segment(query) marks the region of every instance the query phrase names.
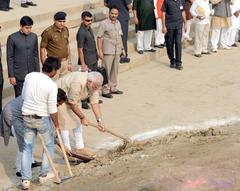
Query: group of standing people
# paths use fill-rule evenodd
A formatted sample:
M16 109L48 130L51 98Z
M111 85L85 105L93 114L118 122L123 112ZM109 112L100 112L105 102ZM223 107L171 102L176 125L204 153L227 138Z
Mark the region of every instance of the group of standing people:
M76 36L80 68L81 71L72 71L71 53L69 43L69 31L65 24L67 16L65 12L57 12L54 16L54 24L42 32L39 52L38 45L38 39L36 34L32 32L33 20L28 16L22 17L20 21L20 30L10 35L7 41L7 61L9 82L13 85L16 99L5 106L1 118L1 135L9 137L11 131L16 131L12 134L23 134L17 142L23 142L23 146L18 148L22 152L20 172L16 174L22 176L22 185L24 189L29 189L31 177L32 179L31 167L33 148L37 133L42 134L49 151L52 157L54 152L54 132L53 127L60 131L65 146L71 150L69 135L69 130L72 130L75 138L75 152L91 157L96 157L95 153L85 148L82 133L83 132L82 125L88 126L88 122L87 118L78 105L80 101L84 101L88 98L100 131L104 131L104 125L99 105L99 97L100 89L102 88L102 96L108 98L113 98L112 94L124 94L117 87L118 66L120 62L120 58L127 59L127 54L122 54L124 49L121 25L117 19L119 14L119 9L114 6L109 6L109 18L101 22L97 35L97 44L91 28L93 17L91 13L87 11L82 12L82 23ZM42 157L42 166L39 181L43 182L47 179L55 177L50 171L49 165L44 154ZM106 71L107 83L103 84L103 77L100 73L96 72L99 64L103 66ZM65 98L60 100L61 104L57 101L60 96L57 96L59 91L65 95ZM14 117L10 119L7 115L11 112ZM42 73L40 73L40 67L39 62L42 62ZM21 112L15 112L20 106ZM10 107L12 105L19 105L16 108ZM20 118L22 123L16 122Z

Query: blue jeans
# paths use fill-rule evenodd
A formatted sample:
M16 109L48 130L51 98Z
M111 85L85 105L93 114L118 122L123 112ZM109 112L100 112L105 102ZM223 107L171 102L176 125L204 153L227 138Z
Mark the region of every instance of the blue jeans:
M32 177L32 172L31 170L33 146L38 132L42 135L42 136L49 152L51 156L51 158L53 158L54 152L54 130L50 117L43 117L40 119L36 119L28 116L24 116L23 118L25 123L24 136L23 156L22 161L22 170L21 172L23 181L24 180L30 180ZM50 166L48 162L46 154L43 151L42 157L41 176L45 176L50 170Z

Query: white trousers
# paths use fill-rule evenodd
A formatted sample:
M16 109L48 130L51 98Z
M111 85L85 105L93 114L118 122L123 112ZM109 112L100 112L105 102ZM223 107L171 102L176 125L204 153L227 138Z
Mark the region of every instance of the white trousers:
M155 45L157 45L164 44L165 40L164 35L164 33L162 33L162 20L163 19L160 18L156 19L156 30L154 31L155 35Z
M192 21L192 19L188 20L186 22L187 30L185 34L184 27L183 28L183 37L186 38L190 38L189 34L190 34L191 27Z
M149 30L145 31L138 31L137 34L137 48L138 52L140 50L148 50L152 49L151 45L153 30Z
M228 39L227 44L228 46L232 46L236 41L236 37L238 30L237 28L233 27L231 27L228 31Z
M228 37L228 29L230 28L224 28L220 29L212 29L211 41L212 49L217 49L218 47L218 42L220 46L222 48L223 48L227 47Z
M82 132L83 134L82 124L80 127L76 128L73 129L73 132L75 140L75 147L76 149L80 149L84 148L83 137ZM61 130L61 135L63 140L63 144L70 150L71 150L71 147L69 135L69 130L64 129L66 130Z
M194 50L195 54L201 54L203 52L208 52L208 42L209 34L210 24L196 24L195 27L195 35Z

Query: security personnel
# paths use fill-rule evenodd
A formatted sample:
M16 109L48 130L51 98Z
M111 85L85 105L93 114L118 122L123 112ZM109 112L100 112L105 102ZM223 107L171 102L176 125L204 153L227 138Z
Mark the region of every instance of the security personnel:
M71 57L69 45L69 33L68 29L65 25L66 17L66 13L64 12L57 12L54 16L54 24L43 31L42 35L41 36L42 38L40 46L40 55L41 63L43 64L47 57L56 57L60 59L61 63L61 67L54 79L57 79L62 76L68 73L72 68L71 61Z

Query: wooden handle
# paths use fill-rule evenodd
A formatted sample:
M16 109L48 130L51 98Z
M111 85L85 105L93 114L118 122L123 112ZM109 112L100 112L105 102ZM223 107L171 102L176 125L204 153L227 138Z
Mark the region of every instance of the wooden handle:
M41 134L39 133L38 132L39 137L45 153L52 169L54 174L56 178L58 183L61 183L61 180L56 169L52 160L49 152L46 146L43 138Z
M122 136L113 132L106 128L103 128L106 130L104 131L110 134L123 140L126 142L130 142L129 139ZM88 122L89 125L93 127L98 128L98 125L94 124L95 123Z
M66 153L65 148L63 144L62 138L59 132L59 130L56 130L57 134L57 135L61 149L62 150L65 161L70 175L72 178L73 174L69 163Z

